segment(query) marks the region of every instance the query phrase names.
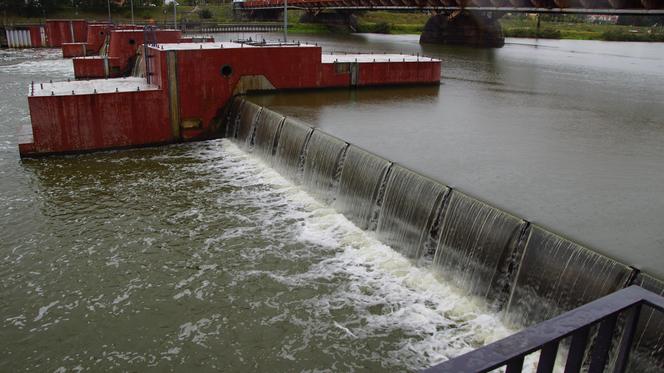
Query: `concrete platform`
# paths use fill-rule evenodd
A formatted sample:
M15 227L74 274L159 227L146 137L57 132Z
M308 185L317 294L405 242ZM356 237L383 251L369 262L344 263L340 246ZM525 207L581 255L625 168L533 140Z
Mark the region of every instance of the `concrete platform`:
M97 94L140 91L158 90L158 86L147 83L146 78L128 77L127 78L107 79L100 79L79 81L44 83L34 83L34 91L31 91L31 96L53 96L74 95Z

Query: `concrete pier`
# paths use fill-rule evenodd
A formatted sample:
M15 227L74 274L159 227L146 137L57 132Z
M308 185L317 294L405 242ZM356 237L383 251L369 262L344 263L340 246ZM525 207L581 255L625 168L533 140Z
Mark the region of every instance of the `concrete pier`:
M426 24L420 38L420 43L444 44L457 45L468 45L477 47L492 48L501 48L504 44L504 36L497 17L489 13L472 12L464 11L447 14L438 14L431 17Z

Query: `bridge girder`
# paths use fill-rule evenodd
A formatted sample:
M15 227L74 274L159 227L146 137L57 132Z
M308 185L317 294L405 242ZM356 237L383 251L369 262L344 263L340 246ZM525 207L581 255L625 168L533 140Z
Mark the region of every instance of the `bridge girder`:
M485 12L495 12L561 14L596 14L619 15L664 15L664 0L288 0L288 9L349 10L399 10L446 11L463 10ZM283 0L250 0L239 4L236 9L240 11L258 11L272 9L283 9Z

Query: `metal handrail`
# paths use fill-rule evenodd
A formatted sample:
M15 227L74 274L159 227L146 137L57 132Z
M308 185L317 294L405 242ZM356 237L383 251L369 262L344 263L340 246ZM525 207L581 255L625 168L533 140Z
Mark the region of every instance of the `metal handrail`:
M503 339L434 366L423 371L429 373L440 373L487 372L506 365L506 373L521 372L525 356L541 349L537 373L552 372L560 341L567 337L572 336L564 372L579 372L584 359L590 328L599 322L599 328L591 356L588 372L592 373L604 371L608 359L611 342L618 317L622 312L627 312L624 329L617 356L614 372L621 373L626 369L630 351L642 306L646 305L664 313L664 298L635 285L620 290L526 329Z

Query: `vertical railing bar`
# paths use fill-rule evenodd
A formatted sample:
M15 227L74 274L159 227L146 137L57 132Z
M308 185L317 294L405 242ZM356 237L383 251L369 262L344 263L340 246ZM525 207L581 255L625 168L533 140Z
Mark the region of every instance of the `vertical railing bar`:
M628 365L629 360L629 356L631 349L639 318L641 312L642 304L638 303L630 309L625 324L625 328L621 342L614 370L614 373L624 373Z
M522 372L524 357L523 355L516 357L507 362L507 368L505 373L518 373Z
M559 340L555 340L544 345L541 352L536 373L551 373L553 370L555 362L559 344Z
M590 325L579 330L573 334L565 366L564 373L576 373L580 372L585 354L585 350L587 343L590 330Z
M595 346L593 348L590 365L588 373L599 373L603 372L607 361L612 340L612 336L617 322L618 313L614 313L603 320L600 324L599 330L597 334Z

